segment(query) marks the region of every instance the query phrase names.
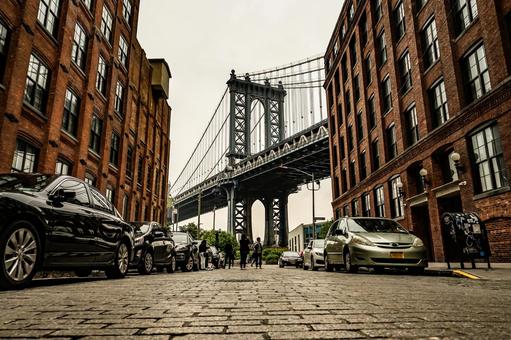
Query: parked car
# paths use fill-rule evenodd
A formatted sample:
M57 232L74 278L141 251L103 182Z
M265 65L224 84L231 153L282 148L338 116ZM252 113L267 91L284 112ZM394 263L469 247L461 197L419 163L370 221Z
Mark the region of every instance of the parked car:
M135 256L131 266L137 268L140 274L150 274L155 267L158 272L162 272L165 267L169 273L175 272L176 268L175 244L170 235L158 222L130 222L135 228L135 242L134 252Z
M303 265L303 261L302 257L300 257L299 253L291 251L286 251L281 254L281 255L278 261L279 267L282 268L289 265L295 266L298 268L302 266Z
M199 259L197 243L188 233L184 232L173 232L172 237L175 243L176 260L177 266L181 268L183 271L187 271L198 270Z
M74 177L58 175L13 173L0 175L0 214L2 218L0 224L0 288L24 288L39 270L72 270L79 276L88 276L94 268L104 270L108 278L123 278L126 274L133 255L133 227L123 220L111 203L93 187Z
M343 265L347 271L352 273L357 272L359 267L372 267L379 271L387 267L398 267L407 268L413 272L423 272L428 263L426 249L421 239L413 235L396 222L392 220L383 218L342 218L333 223L328 232L325 241L324 255L325 267L327 271L331 271L336 267Z
M303 269L305 270L310 269L314 271L318 270L319 268L324 266L324 257L323 253L324 249L324 239L318 239L316 240L311 240L308 245L303 254Z

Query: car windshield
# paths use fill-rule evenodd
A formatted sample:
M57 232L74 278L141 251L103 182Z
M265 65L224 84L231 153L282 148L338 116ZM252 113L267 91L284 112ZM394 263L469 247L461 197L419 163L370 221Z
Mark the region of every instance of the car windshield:
M145 222L132 222L131 224L135 226L135 234L138 235L142 235L147 233L150 229L150 224Z
M323 248L324 246L324 240L314 240L313 243L313 247L318 248Z
M404 228L397 223L391 220L383 219L348 219L348 228L350 232L357 233L408 233Z
M299 257L299 254L297 252L293 252L287 251L285 253L284 251L282 255L285 257Z
M19 173L13 173L11 174L6 174L0 175L0 189L5 191L14 190L30 192L37 192L41 191L45 188L54 180L56 176L52 175L39 175Z
M187 234L183 233L174 233L172 237L175 242L178 243L187 243L187 238L188 238Z

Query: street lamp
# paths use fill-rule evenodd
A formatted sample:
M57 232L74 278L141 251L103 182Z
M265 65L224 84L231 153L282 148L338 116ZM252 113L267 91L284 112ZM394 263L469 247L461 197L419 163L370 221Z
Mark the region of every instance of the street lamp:
M315 191L319 191L320 187L320 184L318 180L318 187L316 190L315 185L315 180L314 173L309 173L297 168L281 165L280 168L285 169L293 170L299 172L308 176L311 177L312 181L312 188L307 187L308 190L312 191L312 217L313 223L312 221L313 229L313 239L316 239L317 235L316 234L316 227L315 206Z

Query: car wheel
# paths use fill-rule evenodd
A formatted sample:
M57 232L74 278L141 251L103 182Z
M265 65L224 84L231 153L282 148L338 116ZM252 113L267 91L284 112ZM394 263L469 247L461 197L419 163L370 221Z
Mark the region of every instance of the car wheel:
M324 261L325 265L325 270L328 272L332 272L334 270L334 266L329 263L328 259L328 255L325 255Z
M194 266L193 259L190 255L187 260L183 266L182 270L186 272L188 272L192 271Z
M38 233L34 226L30 223L26 221L19 221L12 224L1 233L0 244L0 253L2 256L0 274L0 287L5 288L24 288L32 279L36 272L38 262L41 255L41 247Z
M154 264L154 260L153 256L151 252L147 251L144 255L137 269L140 274L144 275L148 275L152 272Z
M112 278L114 279L118 278L122 278L126 276L129 268L129 249L125 241L121 241L117 248L114 260L114 266L106 270L105 273L108 278Z
M78 269L74 271L75 275L82 278L87 277L93 272L91 271L93 270L84 268L85 269Z
M176 260L175 256L173 256L172 255L171 260L170 264L167 267L167 272L170 273L174 273L176 270Z
M278 264L279 266L279 268L283 268L284 267L283 263L279 260Z
M309 268L310 267L306 265L304 261L302 268L303 266L303 270L308 270Z
M344 254L344 264L347 272L350 273L355 273L358 271L358 267L352 264L352 259L349 250L346 250Z

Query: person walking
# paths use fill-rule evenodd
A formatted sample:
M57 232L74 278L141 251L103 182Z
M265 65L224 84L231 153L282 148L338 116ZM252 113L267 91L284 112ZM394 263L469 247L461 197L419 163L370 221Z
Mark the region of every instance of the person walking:
M240 244L240 254L241 258L240 263L240 269L245 269L246 267L247 257L250 250L250 242L245 234L244 233L241 237Z
M254 244L253 256L255 259L256 268L259 266L260 269L262 269L262 252L263 248L260 237L257 237L255 245Z
M202 241L199 246L200 266L200 270L206 270L208 265L207 243L206 240L202 240Z
M227 243L224 248L225 257L224 262L224 269L228 263L228 268L230 269L232 264L233 267L234 265L234 249L232 244L231 243Z

